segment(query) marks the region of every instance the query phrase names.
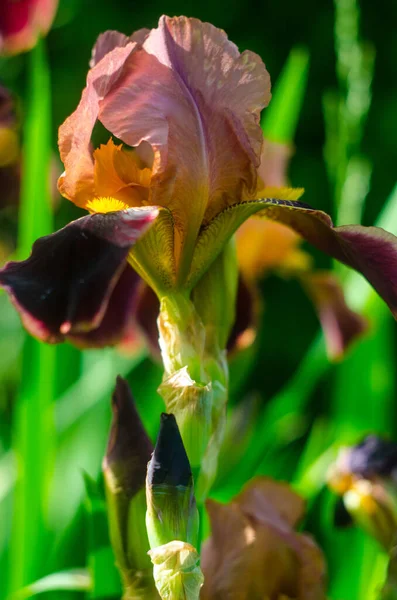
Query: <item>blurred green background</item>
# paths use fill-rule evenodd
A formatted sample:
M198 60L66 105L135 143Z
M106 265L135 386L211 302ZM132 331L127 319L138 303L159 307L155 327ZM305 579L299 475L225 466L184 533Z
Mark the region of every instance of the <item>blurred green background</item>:
M294 140L295 153L288 171L292 185L306 188L304 202L329 212L336 220L354 212L366 225L375 223L384 209L382 226L397 233L396 163L397 119L395 115L397 80L395 76L397 3L385 0L356 2L352 0L256 3L251 0L232 0L227 3L173 1L142 3L118 0L61 0L56 20L46 40L50 80L50 95L45 90L33 107L29 54L22 55L0 61L0 83L15 92L23 144L38 157L34 169L39 171L48 126L53 156L54 181L62 170L56 147L58 126L75 109L83 89L93 42L101 31L115 29L128 34L142 27L155 27L160 14L194 16L224 29L241 50L247 48L260 53L275 83L293 47L304 46L311 56L308 79ZM359 440L368 430L396 437L395 325L392 317L361 280L338 268L352 303L370 318L371 330L340 365L331 365L326 358L322 336L311 304L296 282L271 276L261 285L266 304L257 352L248 365L233 365L231 402L240 442L236 450L237 470L226 466L212 495L226 501L256 472L292 481L310 502L306 525L325 550L329 564L330 596L333 600L372 599L383 578L386 560L374 543L356 530L336 531L332 524L333 498L324 488L324 473L338 444ZM0 297L0 599L23 586L53 572L90 565L92 574L103 572L98 588L90 592L93 598L117 597L117 582L107 538L102 505L86 499L82 471L97 479L110 423L110 395L117 372L128 377L149 435L155 437L162 404L155 391L162 372L143 351L134 356L121 356L112 350L80 352L67 345L49 349L27 339L4 293ZM25 182L21 213L15 201L0 210L1 238L15 249L22 221L31 222L35 213L36 236L47 233L45 200L41 209L40 181L34 190ZM343 165L347 155L359 162L358 178L365 190L357 193L357 210L338 196L338 182L331 165ZM365 107L349 142L342 136L345 113L338 108L352 89L362 98L369 92L373 57L373 76L368 115ZM340 55L335 51L342 38L354 49L358 41L368 66L344 78ZM54 229L82 213L54 193ZM79 598L75 591L48 592L46 597ZM339 141L324 158L324 147L332 135ZM28 121L39 124L34 138L29 138ZM332 266L326 258L315 255L318 266ZM100 514L93 526L93 505ZM243 428L243 415L254 418ZM335 21L340 24L335 37ZM80 586L87 586L83 575ZM349 561L344 557L349 547Z

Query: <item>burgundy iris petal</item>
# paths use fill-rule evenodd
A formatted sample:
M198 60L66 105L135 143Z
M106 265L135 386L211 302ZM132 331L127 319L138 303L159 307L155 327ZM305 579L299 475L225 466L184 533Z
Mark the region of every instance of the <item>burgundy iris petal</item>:
M112 293L125 267L129 250L144 232L157 213L156 209L138 210L131 209L112 213L89 215L71 223L59 231L36 241L33 247L31 256L26 261L9 263L0 273L0 283L9 293L20 313L25 326L34 336L49 342L60 342L69 334L85 332L98 328L103 319Z
M142 281L135 271L127 264L121 274L110 297L104 314L100 324L98 327L89 331L70 334L68 337L73 344L81 348L91 348L117 344L125 341L130 342L132 338L136 338L136 325L134 316L139 298L139 291Z

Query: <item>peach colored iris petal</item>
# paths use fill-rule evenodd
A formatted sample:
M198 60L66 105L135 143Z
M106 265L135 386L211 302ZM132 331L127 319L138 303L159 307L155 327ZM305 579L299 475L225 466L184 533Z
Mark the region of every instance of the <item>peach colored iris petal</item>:
M95 195L94 174L94 163L90 141L93 128L97 119L100 101L111 89L122 75L123 67L128 56L136 50L136 43L129 42L126 46L113 48L94 68L89 71L87 78L87 85L84 91L80 102L75 112L64 122L59 131L59 147L61 159L65 166L65 172L58 181L59 192L79 206L84 207L85 203Z
M266 598L282 598L298 600L325 600L325 565L321 552L309 536L295 532L293 528L302 517L304 506L303 500L292 491L286 484L278 483L265 478L255 478L229 505L222 505L213 501L208 501L207 506L211 522L212 535L203 547L202 564L205 580L201 596L203 600L216 600L221 597L231 600L262 600Z
M36 43L39 37L47 33L54 19L58 4L58 0L2 0L0 4L0 54L14 54L31 49Z
M239 201L245 188L254 193L256 186L256 176L262 141L259 119L260 110L268 103L270 83L268 74L260 58L251 52L239 53L235 45L230 42L223 31L194 19L161 17L158 29L151 31L140 49L130 56L125 66L125 75L101 101L99 117L106 128L125 143L135 146L145 139L152 145L155 155L152 203L168 207L172 211L187 263L203 219L208 220L222 208Z

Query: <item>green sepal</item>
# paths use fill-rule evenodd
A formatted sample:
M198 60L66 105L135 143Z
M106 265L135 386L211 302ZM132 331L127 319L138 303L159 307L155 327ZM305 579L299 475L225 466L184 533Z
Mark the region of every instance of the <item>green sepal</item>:
M133 248L130 253L128 260L131 265L138 273L159 296L162 291L174 289L176 280L176 269L174 253L174 221L171 212L165 208L159 207L159 213L151 227Z

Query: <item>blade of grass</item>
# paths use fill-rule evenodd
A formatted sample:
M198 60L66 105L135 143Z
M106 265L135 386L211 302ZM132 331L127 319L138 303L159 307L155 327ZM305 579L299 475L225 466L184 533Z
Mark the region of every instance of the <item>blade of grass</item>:
M266 138L274 142L280 143L289 144L293 141L306 88L308 74L309 60L309 53L304 47L296 47L292 49L280 75L277 80L269 106L263 114L262 127L263 132Z
M121 583L120 576L116 568L114 555L110 544L105 500L94 480L85 474L85 482L87 498L86 503L88 517L89 547L89 569L92 581L92 586L90 598L95 599L102 599L121 596Z
M15 494L11 546L9 592L15 592L36 579L42 574L46 541L46 509L48 489L54 454L54 434L52 410L55 349L26 337L22 360L22 381L15 409L13 445L17 461L17 480ZM29 76L26 117L24 132L23 171L19 220L19 258L25 258L28 254L32 244L36 238L52 231L52 214L49 191L50 145L50 129L51 125L50 110L50 81L44 42L41 40L28 56Z
M92 585L91 578L88 572L84 570L76 569L75 570L65 571L54 573L43 578L24 588L15 594L13 596L10 600L23 600L42 593L53 591L89 591Z

